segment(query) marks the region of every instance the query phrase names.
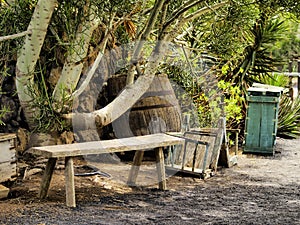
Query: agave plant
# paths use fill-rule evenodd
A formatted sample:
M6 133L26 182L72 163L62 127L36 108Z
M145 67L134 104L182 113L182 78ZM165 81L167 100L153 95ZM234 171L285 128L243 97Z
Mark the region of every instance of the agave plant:
M280 105L278 119L278 125L277 136L285 138L295 138L300 137L300 100L299 96L296 100L292 101L290 97L285 95L283 95L282 100L281 98Z
M282 33L284 30L283 21L276 19L272 19L266 18L263 16L258 20L257 20L253 27L245 38L247 38L248 42L252 43L246 47L244 51L244 56L240 62L237 65L230 76L224 77L227 79L234 80L235 83L240 86L250 86L254 82L261 82L262 79L271 75L271 73L277 71L277 68L281 66L284 62L279 58L272 57L271 50L270 46L276 41L282 38Z
M290 81L288 77L282 73L272 73L272 75L263 77L261 81L262 83L274 86L282 87L287 88L285 87L289 87L289 83Z

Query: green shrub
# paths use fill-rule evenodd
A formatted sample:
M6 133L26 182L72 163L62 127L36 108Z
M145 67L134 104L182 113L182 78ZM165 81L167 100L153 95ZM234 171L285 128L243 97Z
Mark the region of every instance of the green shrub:
M242 120L244 119L243 106L245 99L242 94L242 90L237 86L235 86L228 82L222 80L218 82L218 87L223 91L224 95L224 107L226 118L227 128L237 128Z

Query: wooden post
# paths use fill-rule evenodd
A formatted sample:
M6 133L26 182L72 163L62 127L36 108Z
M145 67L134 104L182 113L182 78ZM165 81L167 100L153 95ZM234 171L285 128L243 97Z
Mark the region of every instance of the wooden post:
M133 166L132 164L128 179L127 184L130 186L135 186L136 184L136 180L138 175L139 169L142 163L142 160L144 155L144 151L136 151L134 157L133 162Z
M298 76L297 82L298 86L297 85L298 88L298 98L300 94L300 60L297 61L298 65L298 70L297 68Z
M238 143L239 139L238 141L239 135L239 130L236 130L235 133L235 155L238 155Z
M294 100L293 98L294 94L293 91L294 93L293 86L293 76L290 76L289 74L289 94L292 100ZM293 62L291 61L289 61L289 64L288 69L289 73L292 73L293 69L292 66Z
M183 120L183 124L182 128L183 132L188 131L190 131L190 114L186 113L187 114L184 114Z
M71 157L66 157L65 160L65 176L66 194L66 205L70 207L76 207L75 193L74 176L73 158Z
M290 73L293 72L293 61L289 61L289 65L288 70Z
M46 166L43 177L41 182L39 194L39 198L43 199L47 197L49 187L52 177L55 166L57 159L58 158L49 158L47 163Z
M184 152L183 151L182 165L181 169L184 170L186 157L187 145L187 141L185 141L183 150Z
M164 190L166 190L166 183L165 168L164 161L163 148L161 147L155 149L156 161L157 174L158 174L159 189Z

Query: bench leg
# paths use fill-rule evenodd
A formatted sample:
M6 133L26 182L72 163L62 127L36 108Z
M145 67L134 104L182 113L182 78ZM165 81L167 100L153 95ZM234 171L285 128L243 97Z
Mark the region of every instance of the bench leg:
M73 158L71 157L66 157L65 160L65 179L66 197L66 205L70 207L76 207L75 193L74 176Z
M57 159L58 158L49 158L47 163L46 166L43 177L41 182L39 194L39 198L43 199L47 197L48 192L49 188L53 173Z
M159 189L164 190L166 190L166 179L165 170L164 159L163 148L161 147L155 149L156 163L157 172L158 176L159 185Z
M136 181L138 174L140 166L141 166L144 154L144 151L136 151L134 157L133 162L133 166L132 164L128 179L127 184L130 186L134 186L136 185Z

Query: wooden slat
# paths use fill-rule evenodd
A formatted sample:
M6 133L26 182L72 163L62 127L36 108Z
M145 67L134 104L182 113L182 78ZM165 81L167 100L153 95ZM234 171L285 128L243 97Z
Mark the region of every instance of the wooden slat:
M29 150L29 152L34 154L43 156L49 158L63 157L72 156L86 155L91 154L98 154L115 152L137 150L144 150L173 145L182 144L184 143L184 139L160 133L161 134L156 134L126 138L118 139L89 142L70 144L62 145L58 145L38 147L34 147Z
M10 134L0 133L0 141L12 139L16 138L16 134Z
M260 105L256 103L252 103L252 104L248 106L246 121L246 127L245 138L246 146L249 146L250 148L254 146L259 146L259 138L257 138L258 134L260 133L261 113L261 109Z
M10 180L15 180L17 176L17 172L16 163L8 162L4 162L0 163L0 183L3 182Z
M269 90L273 92L281 92L285 89L284 88L276 86L263 84L259 83L254 83L251 85L253 86L247 89L250 90L254 88L254 89L257 88L266 90L270 91Z
M203 172L203 170L199 168L195 168L195 169L193 172L191 167L185 167L185 168L183 171L181 165L177 165L175 164L173 165L166 165L165 169L166 169L167 172L179 174L184 175L191 175L191 176L200 178L205 179L210 177L215 173L210 169L208 169Z
M259 146L263 148L261 149L271 147L274 145L274 141L276 137L275 130L275 124L277 121L273 119L276 118L276 109L276 105L274 104L270 105L264 104L265 105L261 105L261 118L262 118L261 122L260 133L259 132L260 139Z
M216 170L217 166L224 134L224 128L193 128L192 130L184 133L185 134L179 133L170 132L167 134L178 136L183 135L190 140L186 142L186 149L185 160L183 160L184 156L184 148L180 149L174 153L173 158L175 164L180 164L184 166L180 169L188 169L193 167L194 158L195 161L194 169L199 168L203 170L211 169ZM206 152L205 144L210 143ZM196 147L196 142L199 142L198 146ZM196 148L196 155L194 155L195 150ZM191 142L193 139L195 142Z
M213 151L209 164L209 168L215 171L216 173L217 169L218 163L220 156L222 144L225 140L225 132L226 126L227 125L223 124L223 128L218 128L214 130L215 134L216 134L216 138L215 138ZM227 160L227 149L226 152L226 157L225 157Z
M8 141L2 141L4 142L0 142L0 163L3 162L11 162L16 160L15 155L15 149L10 149L10 142Z

